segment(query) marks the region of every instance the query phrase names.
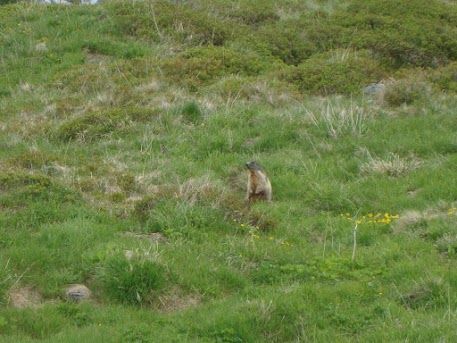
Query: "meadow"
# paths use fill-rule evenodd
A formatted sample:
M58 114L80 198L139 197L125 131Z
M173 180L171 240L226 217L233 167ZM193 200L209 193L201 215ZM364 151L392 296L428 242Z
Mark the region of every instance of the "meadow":
M182 1L151 0L143 1L107 1L97 5L48 5L28 2L0 1L0 342L457 342L457 2L441 0L327 0L239 1L205 0ZM246 203L247 161L257 160L269 175L273 189L273 202ZM92 291L90 299L78 303L64 296L66 286L81 283ZM371 83L379 85L373 93L362 92Z

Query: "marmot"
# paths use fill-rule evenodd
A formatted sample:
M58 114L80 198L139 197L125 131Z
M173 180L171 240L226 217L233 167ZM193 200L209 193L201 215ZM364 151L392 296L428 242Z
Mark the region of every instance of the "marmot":
M259 164L253 161L251 161L246 163L246 167L249 171L249 174L247 186L247 200L252 201L262 200L271 201L272 197L272 189L271 184L266 174L260 166Z

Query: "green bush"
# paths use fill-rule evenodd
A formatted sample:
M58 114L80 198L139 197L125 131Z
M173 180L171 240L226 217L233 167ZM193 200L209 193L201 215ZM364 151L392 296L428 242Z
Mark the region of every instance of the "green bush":
M220 78L229 75L236 75L255 76L277 67L273 61L263 58L255 53L251 52L242 53L228 48L214 47L201 47L188 50L175 57L164 60L161 65L161 69L168 78L175 82L179 82L188 86L189 90L196 91L200 86L210 84Z
M83 43L83 48L87 49L87 51L91 53L95 53L103 55L114 56L120 58L130 59L135 58L139 58L143 57L147 55L147 51L144 46L131 42L125 43L116 41L112 39L100 38L94 40L88 40Z
M341 33L339 39L339 44L349 44L358 48L367 48L372 50L374 54L382 63L395 68L415 66L424 67L434 67L457 58L457 41L455 37L455 23L457 19L457 11L452 5L436 0L432 1L424 0L403 1L389 0L381 2L374 0L356 0L351 2L347 9L339 11L331 20L341 26Z
M383 99L386 104L393 107L403 105L409 105L421 99L424 99L431 94L431 88L427 82L413 78L409 78L388 83L384 93Z
M0 189L4 192L12 190L18 191L21 188L40 189L45 190L51 188L52 182L50 178L46 176L38 174L28 174L20 172L8 172L0 174Z
M333 52L319 54L314 56L297 67L292 67L281 72L283 79L296 85L301 92L309 94L317 94L326 95L338 93L345 94L358 93L364 85L375 81L381 79L383 74L382 70L377 62L363 54L350 51L337 50Z
M453 62L446 66L433 70L430 74L428 78L432 83L438 86L441 90L449 92L457 92L457 62Z
M278 22L274 25L263 27L255 37L250 36L246 44L252 45L261 53L269 53L282 61L288 65L298 65L314 54L319 51L318 45L316 44L308 38L304 27L300 21L292 20Z
M221 18L217 18L213 16L208 12L197 8L193 8L190 4L179 4L166 1L156 1L152 3L137 3L133 6L129 3L124 3L120 2L111 4L108 7L109 12L118 19L118 28L124 33L138 37L151 39L154 41L159 41L166 37L178 43L185 43L193 45L207 45L222 46L237 28L234 24Z
M57 137L62 140L67 141L79 138L83 141L101 137L108 134L112 131L122 129L131 122L129 114L123 110L117 109L113 109L106 112L92 112L76 118L71 119L60 126L57 131Z
M272 3L258 2L239 2L238 6L232 10L225 9L229 17L240 23L251 26L265 25L266 23L278 21L279 17L276 9Z

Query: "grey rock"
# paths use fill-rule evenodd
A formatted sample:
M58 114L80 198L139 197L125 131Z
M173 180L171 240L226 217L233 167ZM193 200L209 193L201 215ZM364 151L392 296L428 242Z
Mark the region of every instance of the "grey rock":
M381 82L377 83L373 83L367 86L362 89L362 92L367 95L375 95L383 93L385 90L385 84Z
M81 284L73 284L67 286L64 291L65 297L69 300L77 302L79 302L87 300L91 298L91 291L85 286Z

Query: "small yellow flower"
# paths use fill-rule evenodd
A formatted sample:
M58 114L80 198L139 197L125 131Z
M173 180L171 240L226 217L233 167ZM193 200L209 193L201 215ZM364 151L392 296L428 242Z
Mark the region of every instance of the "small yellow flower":
M373 216L372 212L371 214L370 212L368 215L369 218L372 218Z
M245 224L241 223L243 224L240 224L240 227L243 227L241 228L245 227Z
M274 238L275 237L271 236L270 235L269 240L273 240Z

